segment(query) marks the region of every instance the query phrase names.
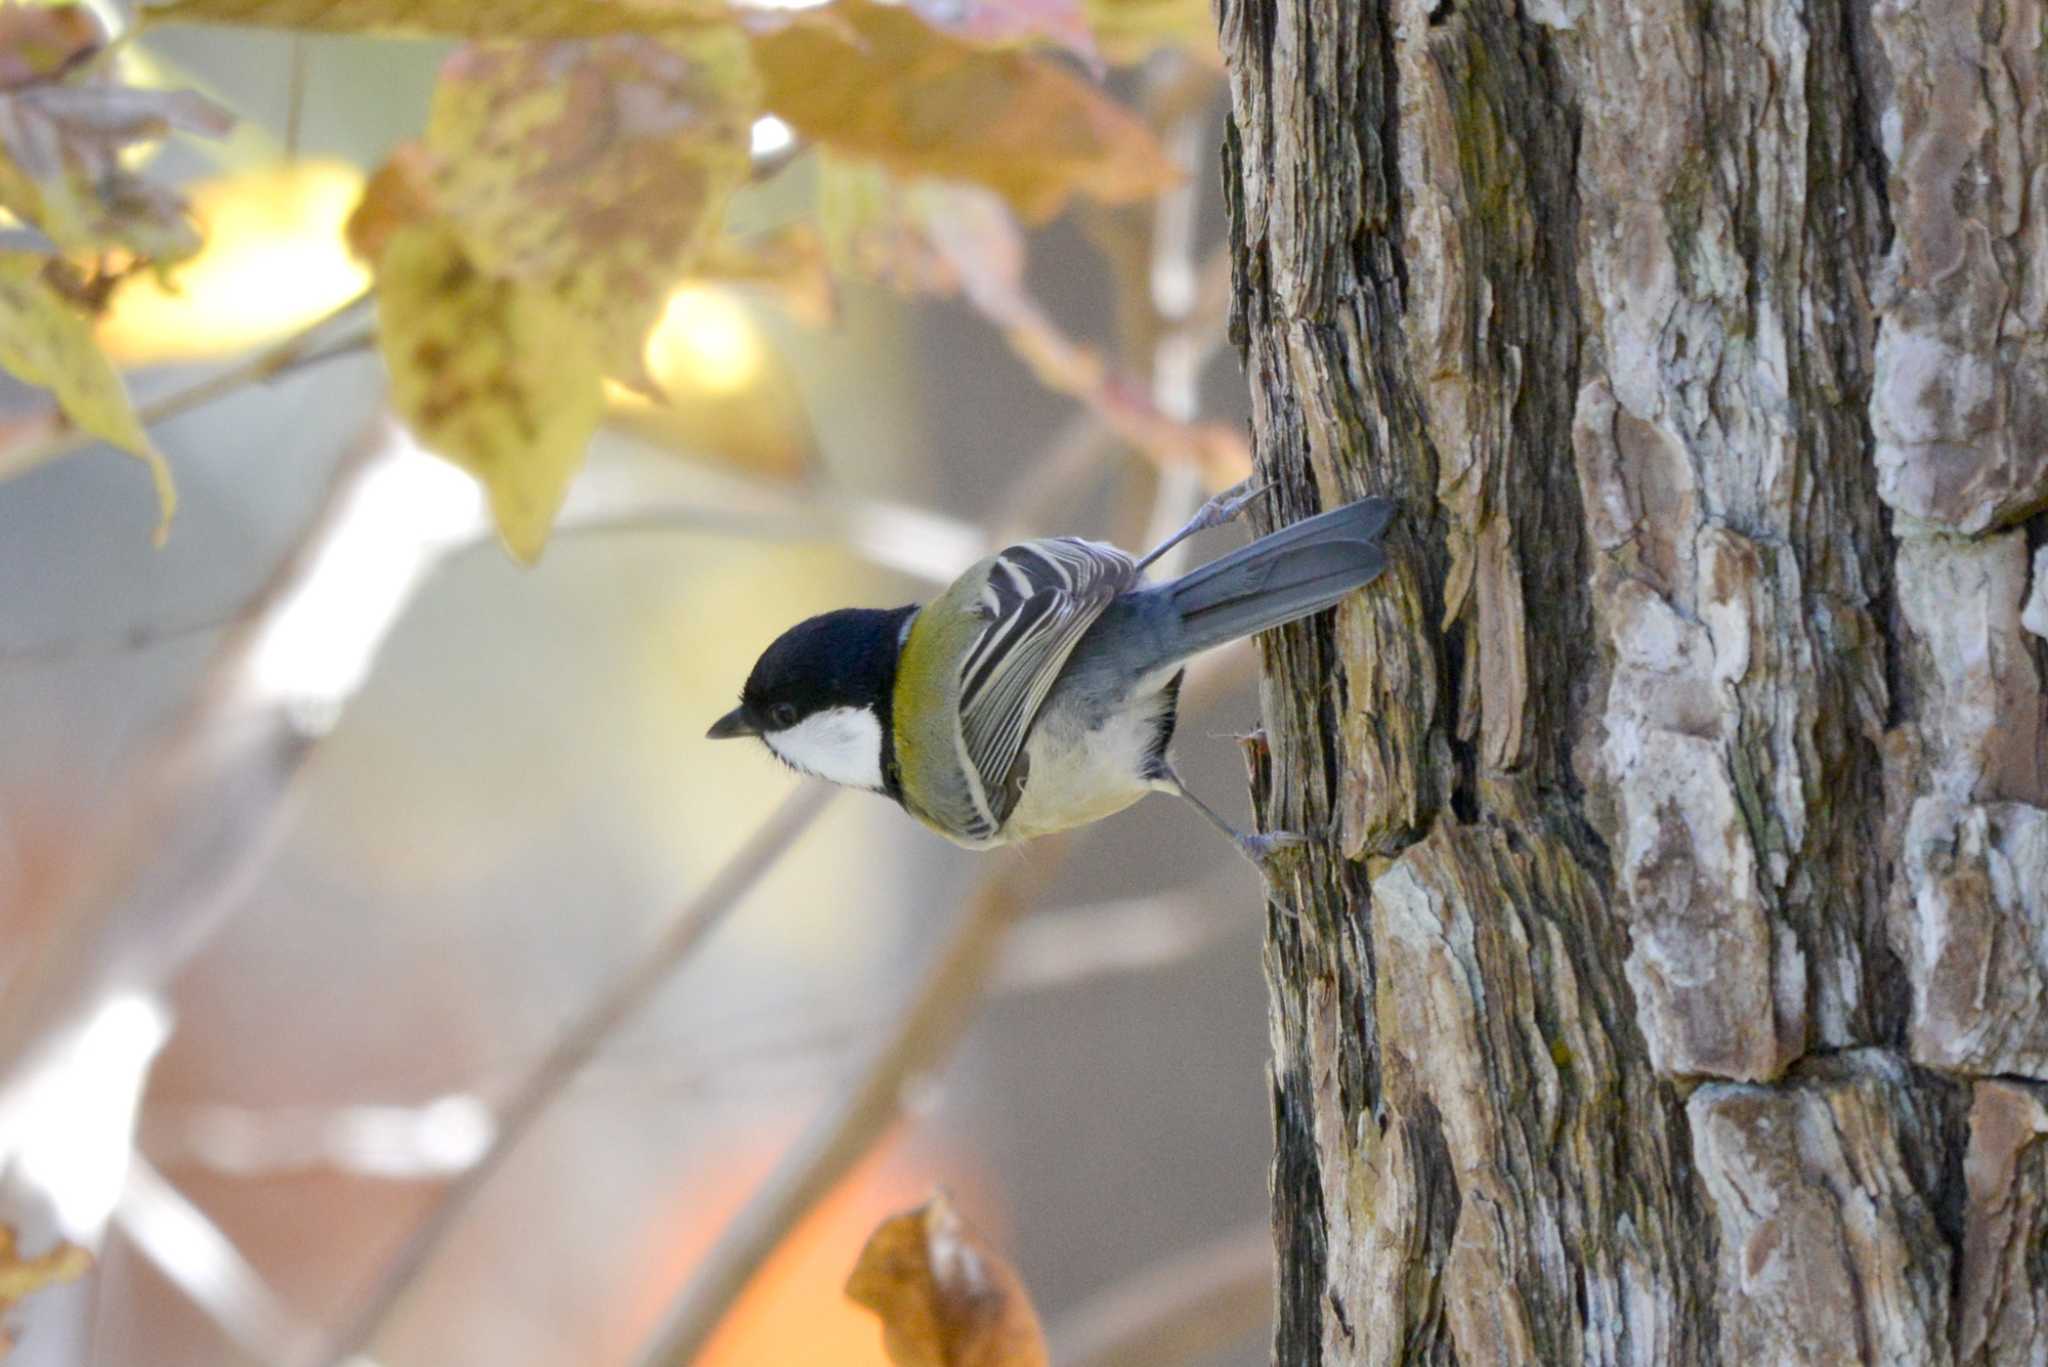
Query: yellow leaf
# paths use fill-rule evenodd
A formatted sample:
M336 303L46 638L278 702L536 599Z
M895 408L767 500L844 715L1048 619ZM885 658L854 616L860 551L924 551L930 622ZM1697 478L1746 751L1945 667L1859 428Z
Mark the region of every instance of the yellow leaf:
M1028 1295L1013 1268L963 1220L942 1191L919 1207L886 1220L873 1233L846 1285L846 1295L882 1317L885 1347L896 1367L1046 1367L1048 1357L1042 1331Z
M0 1314L4 1314L25 1298L51 1286L74 1281L83 1276L92 1266L92 1255L85 1249L67 1242L58 1243L50 1251L33 1258L22 1258L17 1247L18 1234L12 1227L0 1223ZM0 1357L13 1345L4 1334L0 1334Z
M750 133L759 105L759 82L746 38L735 24L700 25L662 37L630 36L549 44L479 43L458 51L442 70L424 140L435 204L454 224L470 257L486 272L547 288L596 324L611 371L634 377L644 339L665 298L714 237L728 199L750 174Z
M537 560L603 411L603 395L595 336L579 317L545 289L486 275L468 258L455 234L442 223L430 222L404 226L389 236L378 267L380 342L392 379L392 402L425 446L473 474L484 485L501 538L513 555L527 564Z
M180 265L167 283L153 274L132 274L118 286L98 324L98 339L110 354L129 364L213 356L244 350L313 322L359 294L369 282L368 270L352 259L342 237L343 226L364 185L361 172L343 163L300 161L203 182L190 191L193 216L205 227L201 252Z
M1143 122L1096 88L1046 59L1019 51L987 51L938 31L907 9L863 0L840 0L826 8L799 14L756 38L755 51L766 86L767 107L802 133L829 147L875 159L901 173L973 181L1002 193L1020 213L1034 220L1049 218L1076 191L1113 204L1145 199L1178 183L1181 174Z
M142 13L150 23L219 23L294 29L321 32L431 37L568 38L657 30L725 15L724 0L310 0L176 0L168 4L146 7Z
M160 515L155 537L161 545L175 509L176 497L169 469L150 441L134 411L120 377L95 342L90 325L50 284L44 272L54 258L26 252L0 252L0 364L24 381L50 389L70 421L79 428L138 457L148 466L156 489Z
M1172 49L1193 57L1207 67L1220 69L1222 65L1214 14L1209 0L1084 0L1084 8L1102 54L1115 63L1127 65L1140 63L1161 49Z

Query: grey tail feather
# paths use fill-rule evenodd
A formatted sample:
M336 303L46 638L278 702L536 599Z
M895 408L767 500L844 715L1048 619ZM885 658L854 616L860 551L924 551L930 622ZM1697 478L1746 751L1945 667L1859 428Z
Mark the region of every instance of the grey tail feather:
M1380 540L1397 506L1391 499L1373 498L1348 504L1270 534L1192 571L1163 588L1179 615L1181 625L1174 655L1183 657L1305 617L1339 602L1346 594L1375 580L1386 566Z

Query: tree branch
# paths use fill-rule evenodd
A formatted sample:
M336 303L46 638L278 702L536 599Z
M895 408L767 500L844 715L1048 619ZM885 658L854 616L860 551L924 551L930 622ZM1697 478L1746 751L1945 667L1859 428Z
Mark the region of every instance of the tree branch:
M268 813L316 738L297 696L259 697L250 682L265 645L294 613L338 543L368 531L346 512L386 453L387 431L380 422L365 433L343 463L291 554L238 618L210 661L205 678L185 710L139 762L134 776L106 815L70 886L56 894L67 908L56 942L28 953L0 1003L0 1091L21 1071L29 1054L82 1015L112 983L155 985L193 941L200 921L211 921L257 855L246 819L253 810ZM364 625L379 636L403 603L391 605L391 619Z
M217 1224L141 1156L134 1154L116 1215L118 1224L139 1252L244 1352L263 1363L284 1362L308 1334L287 1305Z

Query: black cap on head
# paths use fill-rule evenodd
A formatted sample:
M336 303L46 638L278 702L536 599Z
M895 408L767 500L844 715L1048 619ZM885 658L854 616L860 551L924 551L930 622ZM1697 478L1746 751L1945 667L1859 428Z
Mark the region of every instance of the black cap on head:
M916 605L894 609L844 609L813 617L785 631L761 655L742 690L740 706L713 724L709 738L728 738L783 730L820 711L838 707L866 707L888 724L901 631Z

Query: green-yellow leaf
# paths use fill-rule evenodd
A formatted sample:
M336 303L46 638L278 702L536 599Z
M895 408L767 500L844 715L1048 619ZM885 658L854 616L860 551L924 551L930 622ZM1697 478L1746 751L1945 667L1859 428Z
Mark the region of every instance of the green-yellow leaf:
M750 176L750 132L760 106L760 84L745 34L730 22L706 24L657 37L625 36L574 42L473 44L450 57L437 88L424 140L434 203L454 224L470 257L486 272L548 288L597 327L610 373L637 378L643 342L664 301L715 236L728 199Z
M153 23L219 23L335 33L455 38L567 38L654 31L723 16L728 8L721 0L176 0L143 9L144 18Z
M83 430L140 458L147 466L154 481L160 514L156 537L161 544L177 503L169 468L150 441L130 402L121 378L98 347L91 326L49 282L44 272L53 258L30 252L0 252L0 365L26 382L50 389L69 420Z
M424 445L474 475L485 488L499 534L510 553L527 564L537 560L604 408L596 336L581 318L546 289L485 274L468 258L459 239L445 224L429 221L399 228L385 241L378 271L379 340L391 375L393 404Z
M1145 124L1102 91L1047 59L1018 50L984 50L934 28L908 9L866 0L839 0L829 6L795 15L754 42L770 109L808 137L836 150L874 159L902 174L971 181L998 191L1025 217L1043 221L1077 192L1114 204L1146 199L1178 183L1181 174Z

